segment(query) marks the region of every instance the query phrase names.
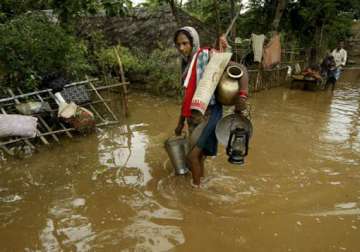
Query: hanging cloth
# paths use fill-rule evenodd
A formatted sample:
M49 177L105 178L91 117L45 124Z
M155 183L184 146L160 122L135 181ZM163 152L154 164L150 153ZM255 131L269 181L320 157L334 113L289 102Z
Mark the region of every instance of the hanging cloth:
M265 38L265 35L263 34L259 35L252 33L251 36L252 48L254 56L254 62L261 62L263 54L263 46Z
M273 36L269 42L265 47L263 53L263 59L262 64L264 69L270 69L277 64L279 64L281 61L281 45L280 38L279 34L277 34Z

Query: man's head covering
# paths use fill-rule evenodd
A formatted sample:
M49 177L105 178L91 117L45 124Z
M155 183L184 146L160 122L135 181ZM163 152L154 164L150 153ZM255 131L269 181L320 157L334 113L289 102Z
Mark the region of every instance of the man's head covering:
M175 32L174 40L175 44L176 42L177 37L180 32L184 32L184 33L189 39L192 45L192 52L190 56L188 57L186 57L182 56L182 60L181 65L183 76L183 82L191 62L192 58L200 47L200 42L198 33L194 28L189 26L186 26L179 29Z
M177 35L182 31L184 31L184 34L186 34L186 36L190 36L189 40L192 42L192 54L191 56L195 54L195 53L200 47L200 42L198 33L194 28L189 26L186 26L179 29L175 32L175 36L174 41L175 42Z

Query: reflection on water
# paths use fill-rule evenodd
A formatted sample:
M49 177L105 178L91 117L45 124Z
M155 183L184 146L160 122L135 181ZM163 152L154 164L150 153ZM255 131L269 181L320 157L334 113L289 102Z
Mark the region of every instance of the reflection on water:
M360 235L360 103L360 86L347 83L338 86L334 93L326 92L306 92L281 88L269 90L256 94L251 98L254 132L245 166L229 165L223 146L219 146L218 158L206 160L206 176L200 189L193 188L190 183L190 176L175 176L163 146L164 141L172 134L177 118L180 105L170 99L133 94L130 101L131 115L127 121L117 127L98 129L96 134L55 145L23 160L4 159L0 164L0 243L3 251L252 251L360 251L358 239Z
M99 140L98 149L99 161L105 169L96 170L93 177L95 180L99 173L106 172L109 168L116 169L116 177L115 179L118 184L129 185L140 185L144 186L151 180L150 168L147 164L145 158L145 152L148 143L147 140L148 136L140 131L137 131L138 128L145 128L148 126L144 124L140 124L136 125L132 125L127 127L123 126L115 130L115 133L113 130L103 131L98 134Z
M325 142L324 145L327 147L326 151L334 153L341 149L345 152L347 150L351 151L350 155L343 156L341 155L328 155L328 157L343 163L347 163L356 165L360 165L360 161L357 155L354 155L351 159L352 153L360 153L360 136L359 132L360 128L360 124L359 120L360 114L359 100L360 94L360 90L349 87L336 91L334 94L334 98L331 103L329 117L326 130L323 134L320 139ZM329 143L336 144L328 147L325 143Z

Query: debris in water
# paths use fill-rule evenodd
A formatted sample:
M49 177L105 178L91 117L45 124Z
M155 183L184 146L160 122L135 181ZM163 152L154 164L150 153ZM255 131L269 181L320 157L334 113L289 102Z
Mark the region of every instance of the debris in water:
M335 208L348 209L354 208L358 205L357 204L356 202L349 202L347 203L343 203L337 204L336 203Z
M74 199L72 202L72 204L75 208L82 207L85 205L86 201L84 198L76 198L78 199Z
M23 200L21 199L23 198L18 195L11 195L4 197L0 197L0 202L9 203L15 202L21 200Z

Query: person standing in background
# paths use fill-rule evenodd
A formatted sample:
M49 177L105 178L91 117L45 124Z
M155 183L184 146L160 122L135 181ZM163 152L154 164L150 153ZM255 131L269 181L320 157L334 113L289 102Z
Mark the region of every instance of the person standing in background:
M341 68L345 66L346 65L347 57L347 52L344 48L344 42L342 41L340 41L337 46L332 52L333 58L334 56L335 63L337 68Z
M335 63L335 67L329 74L326 86L327 87L331 84L332 86L332 90L334 90L336 82L340 77L342 68L346 65L347 57L347 52L344 48L344 43L343 41L339 41L336 48L332 51L331 55L333 56Z

